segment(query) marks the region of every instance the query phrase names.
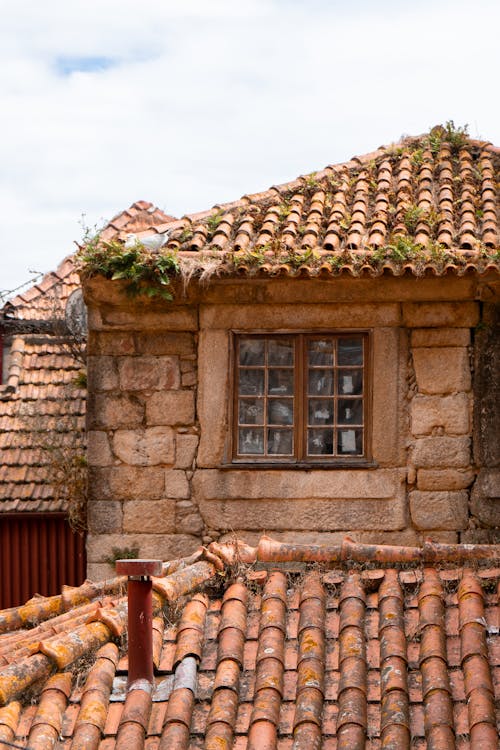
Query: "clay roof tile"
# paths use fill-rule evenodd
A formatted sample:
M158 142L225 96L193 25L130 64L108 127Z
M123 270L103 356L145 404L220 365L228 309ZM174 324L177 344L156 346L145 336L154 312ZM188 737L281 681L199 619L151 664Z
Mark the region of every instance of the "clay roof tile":
M245 196L239 204L223 204L208 212L186 218L199 225L190 247L199 252L206 247L244 253L267 246L271 238L276 245L265 264L255 268L250 254L247 263L238 262L237 268L232 267L226 256L222 259L221 272L248 275L269 273L272 268L275 273L295 275L297 270L287 262L279 264L279 245L283 250L300 252L320 245L328 253L350 250L364 257L366 274L373 266L373 249L377 249L377 258L384 246L389 247L393 236L409 237L424 253L438 243L457 259L449 265L448 271L461 272L461 252L480 245L492 249L498 246L498 223L493 205L490 218L485 216L477 223L475 202L480 194L483 202L482 213L487 211L486 202L495 203L494 175L498 173L498 153L489 146L468 139L458 151L444 140L436 153L429 146L429 138L423 137L404 139L401 143L354 159L342 165L329 166L325 170L255 194ZM215 211L219 211L219 220L233 225L231 231L201 231ZM429 255L423 264L438 274L445 273ZM471 267L482 270L487 262L481 255L472 260ZM472 214L466 219L461 208L463 200L469 200ZM406 264L409 273L421 273L421 259L419 264ZM386 271L399 273L400 269L394 263L383 266ZM314 258L305 264L315 273ZM322 268L324 274L333 272L326 263ZM352 272L352 264L346 263L345 271ZM241 209L244 213L243 220L236 216ZM457 170L460 182L454 178Z
M498 547L477 546L429 545L420 549L356 545L356 570L348 556L349 542L328 549L334 560L319 546L283 545L266 540L256 548L242 546L252 565L263 566L261 584L257 589L250 566L247 577L239 564L239 581L214 590L215 566L195 556L163 565L166 575L155 579L154 638L162 642L153 690L124 690L127 666L121 635L114 644L113 625L96 618L95 612L123 613L127 601L121 596L122 579L86 584L51 600L36 596L22 607L0 613L0 738L15 742L26 736L36 740L42 730L77 748L104 749L107 743L134 747L193 748L204 742L207 747L261 747L270 740L278 747L303 747L305 742L343 747L372 743L373 747L448 746L459 735L464 749L482 742L486 748L496 734L495 708L500 650L497 616L500 571ZM89 661L90 673L73 686L81 661ZM30 689L35 705L16 703ZM295 556L302 569L283 572ZM466 553L474 560L474 568L466 567L460 557ZM223 545L211 546L211 554L228 554ZM255 562L259 549L273 560ZM172 623L165 625L160 611L164 610ZM426 553L433 561L422 564ZM225 561L221 573L229 572Z

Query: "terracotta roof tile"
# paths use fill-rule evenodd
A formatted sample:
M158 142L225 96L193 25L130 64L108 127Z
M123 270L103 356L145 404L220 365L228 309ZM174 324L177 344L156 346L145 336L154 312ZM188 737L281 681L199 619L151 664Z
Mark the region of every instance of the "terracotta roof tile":
M155 580L155 607L174 620L165 625L163 617L154 617L156 678L152 691L142 683L126 691L126 661L118 655L124 643L113 617L125 624L126 602L122 595L123 578L103 584L87 583L51 599L35 598L22 607L0 613L0 739L37 746L39 736L59 737L63 747L101 750L106 747L155 748L309 748L450 748L496 747L497 735L495 708L500 684L500 642L498 611L500 549L493 546L482 564L475 557L475 546L447 548L442 562L435 548L413 548L413 562L407 562L411 548L402 548L400 558L393 548L356 545L356 570L347 559L348 542L336 550L297 545L283 545L280 561L279 544L266 538L257 548L241 547L264 572L239 566L237 581L225 585L222 596L212 586L218 576L215 565L200 560L166 566L179 571ZM306 557L317 567L286 571L286 565ZM449 564L448 558L459 560L467 553L471 562ZM81 673L82 656L90 665L87 675ZM213 544L209 550L218 557L224 547ZM391 557L390 565L371 562ZM273 562L261 560L272 553ZM223 565L226 576L232 571Z
M85 410L85 393L80 389L74 387L72 383L82 366L61 346L51 344L51 338L46 336L43 344L29 335L16 338L16 359L11 361L9 381L13 389L0 400L0 461L3 467L0 483L0 510L46 510L48 500L56 511L65 508L65 498L49 480L49 473L42 467L50 465L50 447L83 443L83 434Z
M170 231L169 248L180 251L182 262L203 272L204 264L218 265L218 273L232 275L328 275L341 273L377 275L386 272L422 275L427 271L439 274L450 272L462 274L471 269L482 272L498 267L499 223L497 212L500 154L491 144L465 138L461 145L448 143L445 137L435 143L427 136L419 136L376 151L259 193L245 195L242 199L156 226L144 227L139 237L158 231Z
M166 214L149 202L143 201L137 201L128 209L120 213L110 220L101 233L103 239L108 240L112 238L120 232L124 234L129 233L135 233L148 228L152 228L159 225L175 221L175 218Z

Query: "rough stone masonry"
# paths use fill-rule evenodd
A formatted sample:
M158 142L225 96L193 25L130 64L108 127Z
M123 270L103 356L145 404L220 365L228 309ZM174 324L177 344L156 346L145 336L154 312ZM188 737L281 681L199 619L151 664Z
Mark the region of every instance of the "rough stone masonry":
M84 283L89 312L88 433L89 488L88 574L100 577L108 575L111 550L135 549L141 557L169 558L188 553L200 544L233 534L252 542L265 531L282 540L335 542L348 533L360 541L419 544L425 535L441 541L498 541L499 511L497 427L499 398L494 402L491 395L498 392L498 317L495 305L478 301L477 280L469 278L433 279L340 279L324 282L307 280L257 281L216 280L206 289L196 289L175 303L131 303L118 283L95 279ZM233 466L227 452L231 398L231 332L368 330L372 349L370 406L371 466L314 468Z

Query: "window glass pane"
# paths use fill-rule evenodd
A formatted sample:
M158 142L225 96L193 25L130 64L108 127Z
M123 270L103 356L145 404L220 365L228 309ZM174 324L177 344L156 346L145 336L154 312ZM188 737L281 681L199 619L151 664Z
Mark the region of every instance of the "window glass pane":
M284 455L293 455L293 434L291 430L268 429L268 454L277 455L277 454Z
M242 424L263 424L264 420L264 416L263 399L240 399L239 404L239 422Z
M363 424L363 414L362 399L338 399L338 411L337 420L338 424Z
M338 341L338 365L362 365L363 361L363 340L360 338L346 339L348 338L340 338Z
M288 339L277 339L268 341L268 365L293 365L293 342Z
M241 369L239 373L239 395L262 395L264 392L264 370L249 370Z
M328 365L333 366L333 341L326 339L324 340L317 340L309 341L308 346L308 364L314 366Z
M239 445L238 454L255 454L260 455L264 454L264 432L263 428L259 429L243 428L239 428Z
M308 391L309 395L333 395L333 371L329 370L309 370L308 379L309 377L309 386Z
M239 352L239 361L241 365L253 366L265 364L265 340L261 339L240 339Z
M363 377L363 373L362 369L352 370L343 369L338 371L337 375L338 379L338 393L348 395L358 395L362 394Z
M318 425L333 424L334 418L334 401L331 399L309 399L308 412L308 423L312 425Z
M366 408L365 395L367 387L365 380L365 333L257 334L235 335L235 372L237 392L234 396L235 423L234 447L236 456L245 457L250 461L271 459L285 463L291 459L342 462L342 458L354 460L366 455L365 424Z
M269 369L268 392L271 395L293 395L294 389L294 374L292 369Z
M351 455L362 455L362 430L358 429L339 429L338 431L337 450L339 454L344 455L350 454Z
M308 431L308 455L333 455L333 429L312 429Z
M289 425L293 424L293 403L292 399L269 399L268 404L268 424Z

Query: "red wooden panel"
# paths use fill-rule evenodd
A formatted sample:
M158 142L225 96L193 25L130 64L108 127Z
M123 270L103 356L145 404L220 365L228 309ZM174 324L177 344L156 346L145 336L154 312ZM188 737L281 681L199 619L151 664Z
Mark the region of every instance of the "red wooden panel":
M0 609L16 606L25 602L35 593L48 596L60 593L63 584L79 586L85 578L86 561L85 550L85 537L74 533L70 528L63 514L0 514Z

